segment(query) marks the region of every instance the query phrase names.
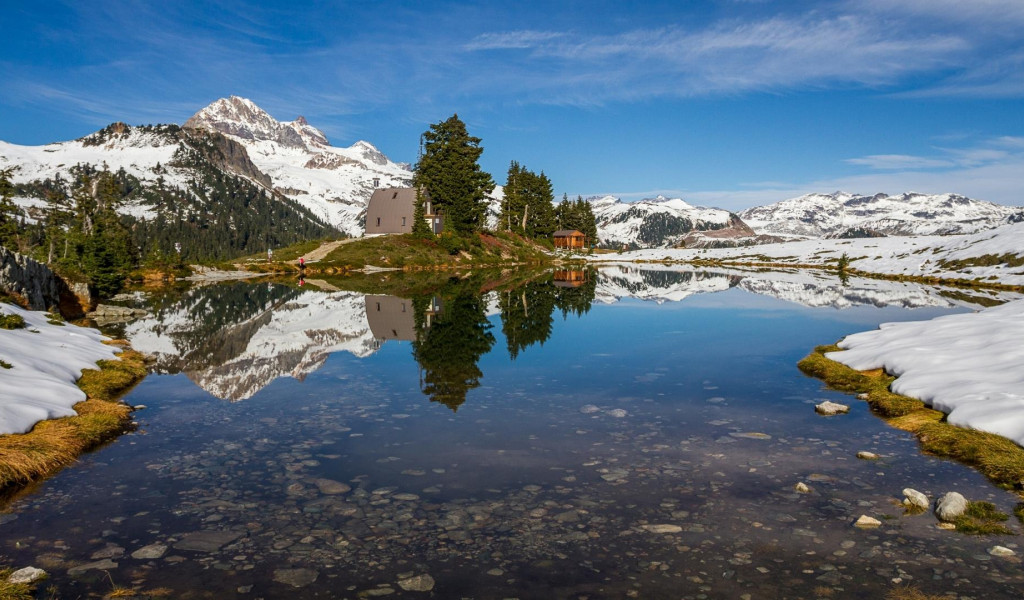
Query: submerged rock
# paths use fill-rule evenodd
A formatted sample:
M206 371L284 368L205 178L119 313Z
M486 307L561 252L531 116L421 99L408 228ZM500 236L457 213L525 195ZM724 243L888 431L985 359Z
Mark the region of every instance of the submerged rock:
M872 452L866 451L861 451L856 454L857 458L864 460L876 460L880 458L879 455Z
M998 545L994 546L987 551L990 555L994 556L1003 557L1008 557L1015 556L1016 553L1012 550L1008 548Z
M434 588L435 582L431 576L427 574L423 574L399 581L398 584L403 590L410 591L429 592Z
M815 406L815 410L820 414L827 416L831 416L842 413L849 413L849 406L829 401L826 401Z
M297 588L304 587L316 581L320 572L315 570L306 568L298 568L296 569L278 569L274 571L274 581L292 586Z
M948 492L937 500L935 508L935 516L942 521L949 522L964 514L967 508L968 503L965 497L957 492Z
M643 529L649 532L659 534L679 533L683 530L681 526L670 524L654 524L652 525L644 525Z
M811 489L806 484L802 482L798 482L794 487L795 491L799 493L804 493L802 494L810 493Z

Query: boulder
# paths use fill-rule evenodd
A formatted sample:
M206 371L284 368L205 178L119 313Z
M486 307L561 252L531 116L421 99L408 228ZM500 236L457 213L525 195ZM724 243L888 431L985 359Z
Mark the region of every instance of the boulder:
M937 500L935 508L935 514L938 519L945 522L950 522L963 515L967 508L968 502L964 496L956 492L950 492L945 494Z

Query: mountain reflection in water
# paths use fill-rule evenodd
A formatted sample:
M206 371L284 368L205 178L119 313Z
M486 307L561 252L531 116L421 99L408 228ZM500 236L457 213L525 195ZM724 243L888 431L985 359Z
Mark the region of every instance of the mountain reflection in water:
M386 343L409 342L420 371L420 388L430 399L456 410L484 376L478 363L495 345L492 318L497 314L509 357L514 360L533 345L545 343L552 334L555 315L583 317L595 301L608 304L627 299L675 303L697 294L716 293L734 289L814 307L849 308L860 305L917 307L979 307L1012 299L1015 295L967 292L908 283L855 278L845 281L826 273L792 272L697 271L654 265L625 265L591 269L568 269L528 274L495 285L487 274L442 278L429 286L429 293L365 294L359 291L303 289L280 283L233 283L193 288L176 297L156 297L149 302L150 317L127 325L122 333L137 350L156 356L158 373L184 373L206 391L219 398L235 401L248 399L279 377L288 376L301 380L324 364L330 354L344 351L362 359L375 353Z

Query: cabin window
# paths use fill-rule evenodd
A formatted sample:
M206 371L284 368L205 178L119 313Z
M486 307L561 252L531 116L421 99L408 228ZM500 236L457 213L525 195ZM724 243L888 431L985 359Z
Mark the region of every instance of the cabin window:
M402 225L403 227L406 226L406 217L402 217Z
M381 219L382 218L378 217L376 219L376 225L379 227L381 224Z

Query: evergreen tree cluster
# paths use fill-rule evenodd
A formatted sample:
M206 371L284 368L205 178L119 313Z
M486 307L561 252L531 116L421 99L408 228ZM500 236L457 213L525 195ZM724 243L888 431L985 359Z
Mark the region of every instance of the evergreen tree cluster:
M426 222L426 203L431 201L433 213L442 214L445 234L440 241L454 252L461 247L457 239L484 229L488 195L494 187L492 177L480 168L478 161L483 151L480 138L469 135L465 125L456 114L446 120L432 125L423 135L423 153L416 167L413 181L418 193L414 216L413 233L423 236L433 235ZM499 217L498 229L537 239L548 239L557 229L578 229L596 244L597 236L596 222L589 204L580 198L573 202L565 201L555 208L552 182L543 171L538 174L513 161L509 165Z
M588 245L598 243L598 237L596 219L590 204L580 196L571 201L563 194L563 198L556 208L556 221L558 230L577 230L585 234Z
M531 238L549 237L556 229L556 219L552 184L547 176L542 171L539 175L512 161L509 167L499 221L499 228L518 233Z
M485 223L486 198L495 186L490 174L483 171L477 162L483 151L480 138L470 136L465 125L456 114L445 121L432 125L423 135L423 154L417 164L413 181L415 187L427 195L419 198L414 226L417 233L424 233L424 227L422 206L428 197L435 211L443 214L445 231L461 236L471 234L482 229Z

